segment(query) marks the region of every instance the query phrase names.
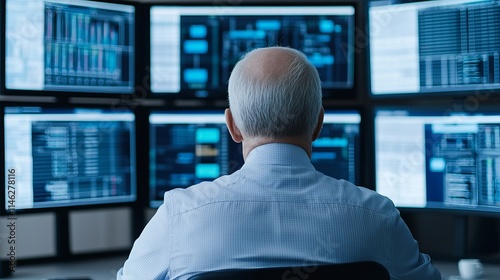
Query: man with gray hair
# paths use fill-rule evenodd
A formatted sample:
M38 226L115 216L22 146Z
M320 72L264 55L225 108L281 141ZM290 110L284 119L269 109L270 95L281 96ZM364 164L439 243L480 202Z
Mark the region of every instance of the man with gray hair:
M310 161L312 144L321 131L323 120L321 82L316 69L300 51L284 47L270 47L252 50L236 64L229 80L229 108L225 112L227 127L234 141L242 143L244 163L240 170L210 182L204 182L185 189L176 189L165 193L164 201L134 244L128 259L118 273L118 279L187 279L196 274L208 271L239 268L305 266L358 261L377 261L388 269L393 279L441 279L440 273L432 265L428 255L420 253L416 242L391 201L387 198L365 188L358 187L347 181L334 179L316 171Z

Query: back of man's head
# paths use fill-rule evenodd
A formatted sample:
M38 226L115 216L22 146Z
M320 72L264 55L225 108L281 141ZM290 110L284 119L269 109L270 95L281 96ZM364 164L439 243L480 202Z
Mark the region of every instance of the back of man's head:
M228 87L230 108L236 124L243 134L250 137L264 137L274 139L299 136L311 136L317 123L322 104L321 82L317 70L307 59L304 54L297 50L285 47L267 47L253 50L245 55L235 66L230 77Z

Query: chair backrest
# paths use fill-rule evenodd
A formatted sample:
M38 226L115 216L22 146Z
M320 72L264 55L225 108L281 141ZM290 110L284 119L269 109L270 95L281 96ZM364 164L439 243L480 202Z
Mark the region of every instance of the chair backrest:
M379 263L372 261L362 261L360 262L339 263L335 264L312 266L288 267L257 268L255 269L237 269L225 270L206 272L190 277L189 280L250 280L360 280L364 279L375 280L390 280L390 275L387 269Z

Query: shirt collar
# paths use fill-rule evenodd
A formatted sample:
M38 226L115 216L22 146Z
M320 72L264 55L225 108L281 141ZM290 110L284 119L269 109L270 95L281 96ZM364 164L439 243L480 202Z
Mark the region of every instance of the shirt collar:
M256 147L252 150L251 150L246 159L245 165L302 165L306 166L308 165L312 166L310 159L306 151L302 148L298 146L292 144L282 143L269 143Z

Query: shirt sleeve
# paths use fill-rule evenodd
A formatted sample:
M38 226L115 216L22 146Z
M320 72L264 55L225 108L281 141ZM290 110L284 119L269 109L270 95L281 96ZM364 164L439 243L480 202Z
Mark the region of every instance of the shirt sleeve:
M391 274L391 279L404 280L417 280L421 279L432 280L441 280L442 278L440 273L432 264L429 255L422 253L420 253L417 241L413 237L409 229L400 216L399 212L396 208L392 217L393 227L392 241L390 251L392 255L392 263L389 270Z
M167 212L164 204L160 206L155 214L148 223L137 240L134 243L128 258L125 262L123 267L117 272L117 280L148 279L164 279L168 280L169 255L170 241Z

